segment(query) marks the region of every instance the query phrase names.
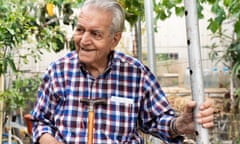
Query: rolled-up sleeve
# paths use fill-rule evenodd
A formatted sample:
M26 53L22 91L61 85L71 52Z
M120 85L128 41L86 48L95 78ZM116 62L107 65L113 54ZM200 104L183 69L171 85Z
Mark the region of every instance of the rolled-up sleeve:
M154 75L150 72L149 73L145 75L143 91L144 91L144 97L142 100L142 105L139 124L141 129L145 132L155 136L159 138L168 144L174 144L178 143L181 144L183 140L183 137L179 136L175 138L172 138L170 134L170 124L172 119L176 117L175 111L173 110L168 101L157 80Z
M57 103L57 99L53 91L53 87L51 75L51 71L49 70L48 72L44 74L42 82L38 92L38 95L35 104L34 108L31 114L32 116L33 125L32 129L33 133L33 143L39 143L37 142L41 135L42 135L45 133L49 133L53 135L54 136L56 129L54 126L54 111L56 107Z

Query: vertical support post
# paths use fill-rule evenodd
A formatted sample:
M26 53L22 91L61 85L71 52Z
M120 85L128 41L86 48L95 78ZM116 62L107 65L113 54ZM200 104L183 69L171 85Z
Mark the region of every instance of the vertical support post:
M184 0L185 10L186 23L187 37L188 51L188 55L190 67L190 74L191 84L192 96L193 100L197 102L197 106L194 112L194 118L199 110L199 105L204 102L204 89L203 82L202 69L201 54L200 47L199 28L198 21L197 4L197 0ZM204 128L200 125L195 122L196 136L196 144L209 144L208 130Z
M154 26L153 19L153 5L152 0L144 0L145 13L147 33L147 46L148 62L149 68L154 72L152 73L156 74L156 69L155 52L155 44L154 35L153 24Z
M136 41L137 53L137 57L141 62L142 60L142 42L141 35L142 37L141 31L142 33L141 28L141 19L139 15L138 20L138 21L136 25L137 29L136 27L136 33L135 31L136 35L136 37L137 43Z
M0 100L0 144L2 144L2 133L3 119L3 102L4 101ZM4 79L3 75L0 75L0 91L1 93L4 89Z

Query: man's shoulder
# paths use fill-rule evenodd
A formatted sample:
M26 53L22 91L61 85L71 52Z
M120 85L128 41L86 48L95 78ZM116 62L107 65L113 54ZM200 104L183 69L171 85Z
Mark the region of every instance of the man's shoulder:
M151 68L150 70L147 65L146 65L138 59L130 55L126 54L122 52L119 52L115 51L114 61L115 65L119 66L122 65L122 66L130 68L130 67L136 70L137 68L137 71L140 71L147 75L152 76L154 75L152 71L151 72Z
M78 57L77 52L75 51L71 51L67 52L64 56L59 59L59 61L70 60L77 59Z
M60 57L54 61L50 63L49 67L50 69L54 68L55 69L60 67L62 68L67 65L71 64L75 64L78 63L78 56L76 52L77 51L69 51L71 52L67 52L64 56Z
M55 61L56 65L58 63L64 63L73 62L74 60L78 60L78 56L76 51L69 51L71 52L67 52L66 54Z
M130 55L123 53L124 52L115 51L114 60L116 62L128 64L131 66L135 66L139 68L144 68L145 66L140 60Z

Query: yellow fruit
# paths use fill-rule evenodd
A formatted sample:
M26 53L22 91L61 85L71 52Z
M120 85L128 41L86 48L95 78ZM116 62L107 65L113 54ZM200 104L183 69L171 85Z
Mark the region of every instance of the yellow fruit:
M50 17L52 17L54 14L54 4L52 3L48 3L46 6L47 12Z

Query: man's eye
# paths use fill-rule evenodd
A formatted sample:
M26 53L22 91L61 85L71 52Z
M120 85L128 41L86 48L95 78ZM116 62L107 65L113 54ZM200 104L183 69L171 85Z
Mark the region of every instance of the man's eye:
M77 28L76 31L80 33L83 33L84 31L84 29L82 28Z
M94 38L98 40L103 38L103 33L96 31L92 31L91 34Z

